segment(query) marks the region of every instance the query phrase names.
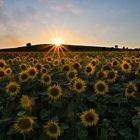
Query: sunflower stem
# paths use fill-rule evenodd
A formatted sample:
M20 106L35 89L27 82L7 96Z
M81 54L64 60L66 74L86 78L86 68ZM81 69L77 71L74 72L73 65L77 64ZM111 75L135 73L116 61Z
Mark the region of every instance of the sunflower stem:
M27 135L23 134L23 140L26 140L26 136Z

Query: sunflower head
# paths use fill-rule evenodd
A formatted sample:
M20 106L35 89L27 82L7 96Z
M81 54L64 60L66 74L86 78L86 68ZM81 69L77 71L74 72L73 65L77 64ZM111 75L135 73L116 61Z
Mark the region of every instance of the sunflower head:
M114 82L116 80L117 76L117 71L111 70L112 71L108 71L107 74L107 81L110 83Z
M96 113L94 109L90 109L88 110L83 112L80 117L81 119L82 124L86 127L89 126L90 127L97 124L99 119L99 115Z
M5 77L5 73L4 69L1 68L0 71L0 80L4 78Z
M32 79L34 79L36 77L37 73L37 72L36 68L32 67L31 66L28 70L29 77Z
M21 95L23 96L21 97L20 101L22 108L26 109L30 109L32 105L32 101L29 96L25 95Z
M128 97L133 97L134 96L136 91L137 91L137 87L135 83L133 82L129 82L125 90L125 96Z
M14 125L15 128L17 132L22 133L20 134L24 134L28 133L33 130L33 124L34 122L32 117L28 116L21 116L23 117L19 117L16 121Z
M100 79L106 78L106 72L102 70L101 70L97 72L97 78Z
M52 85L54 86L50 86L48 89L48 97L53 100L58 100L62 95L62 88L58 85Z
M45 85L50 85L51 83L51 76L48 74L43 74L41 77L41 82Z
M94 89L96 93L100 95L104 95L105 94L109 91L108 86L104 81L100 80L98 80L94 85Z
M0 59L0 68L4 68L5 64L6 65L4 60L2 59Z
M13 73L12 72L11 68L6 68L5 70L5 74L8 76L9 76Z
M78 71L79 70L82 68L81 64L78 62L74 62L72 66L73 66L74 69Z
M57 122L51 120L47 122L46 123L44 126L44 130L45 134L46 134L51 138L57 139L58 137L59 135L60 137L61 131L61 130Z
M77 76L77 71L75 70L69 70L66 74L66 76L69 81L73 79L73 78Z
M7 93L11 96L13 96L19 93L20 91L20 85L18 83L14 82L10 82L6 87L6 89Z
M87 64L85 68L85 74L89 75L93 75L95 70L95 67L91 64Z
M21 70L27 70L27 65L25 64L21 64L20 67Z
M85 81L83 81L83 80L79 78L78 80L77 78L73 85L74 90L78 93L81 93L85 91L86 86L85 85Z
M132 67L131 64L125 61L123 63L122 61L121 67L122 71L126 72L130 72Z
M22 82L27 82L29 79L29 75L27 71L22 71L19 75L19 80Z

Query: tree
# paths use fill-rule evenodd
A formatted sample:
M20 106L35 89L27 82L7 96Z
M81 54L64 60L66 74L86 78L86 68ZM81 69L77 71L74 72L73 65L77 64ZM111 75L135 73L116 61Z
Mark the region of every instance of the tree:
M27 43L26 46L27 47L31 47L32 46L31 43Z
M118 49L118 45L115 45L115 48Z

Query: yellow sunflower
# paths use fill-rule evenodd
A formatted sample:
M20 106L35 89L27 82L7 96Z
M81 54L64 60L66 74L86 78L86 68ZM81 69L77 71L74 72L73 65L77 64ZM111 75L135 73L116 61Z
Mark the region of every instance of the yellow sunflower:
M11 68L6 68L5 70L5 74L9 77L12 73L12 72Z
M102 79L107 77L105 76L107 76L105 71L101 70L99 71L98 71L96 75L98 79Z
M24 116L17 118L17 119L14 125L14 126L17 132L22 133L20 134L25 134L33 130L33 125L34 121L32 117L30 116Z
M37 69L33 67L30 67L28 70L29 77L32 79L36 78L37 74Z
M29 75L27 71L23 71L19 74L19 78L20 82L27 82L29 79Z
M74 87L73 86L75 82L75 81L79 78L75 77L69 82L69 88L70 90L74 90Z
M72 65L74 69L78 71L79 70L82 68L81 64L78 62L74 62Z
M115 60L112 61L112 66L116 67L119 66L119 61Z
M69 71L71 69L71 65L69 64L64 64L63 67L64 72L65 71Z
M60 137L61 131L61 130L57 122L51 120L47 122L46 123L44 126L44 130L45 134L46 134L51 138L57 139L58 137L59 135Z
M22 108L26 109L30 109L32 106L32 101L29 96L25 95L22 95L21 99L20 100L20 101Z
M102 95L106 94L109 90L108 86L104 81L100 80L98 80L94 85L94 89L97 94Z
M10 82L6 87L6 89L7 93L11 96L13 96L19 93L20 91L20 85L18 83L14 82Z
M128 97L133 97L135 94L137 90L137 87L135 83L131 81L132 82L129 82L125 90L125 96Z
M77 71L75 70L69 70L66 74L66 76L69 81L73 79L73 78L77 76Z
M121 67L122 71L126 72L130 72L132 67L131 64L125 61L124 61L121 63Z
M99 119L99 115L96 113L94 109L90 109L88 110L83 112L80 117L81 118L81 122L85 127L89 126L90 127L97 124Z
M45 85L50 85L51 83L51 76L48 74L43 74L41 77L41 82Z
M83 80L79 78L78 80L77 78L73 85L73 89L78 93L80 93L84 92L86 87L85 82L84 80L83 82Z
M110 83L114 82L116 79L118 75L118 72L114 70L110 70L112 71L108 71L107 74L107 81Z
M88 75L93 75L95 70L95 67L90 63L86 65L85 70L85 74Z
M27 64L22 64L21 63L20 68L22 71L24 70L27 70Z
M52 85L54 86L50 86L48 89L48 97L53 100L58 100L62 95L62 88L58 85Z
M5 73L4 69L0 68L0 80L4 79L5 75Z
M0 68L4 68L5 64L6 66L5 60L1 59L0 60Z

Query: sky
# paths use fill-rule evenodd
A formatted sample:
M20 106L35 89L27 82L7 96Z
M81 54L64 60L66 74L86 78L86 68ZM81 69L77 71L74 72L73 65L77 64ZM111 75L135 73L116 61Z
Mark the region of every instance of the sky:
M60 38L64 44L75 44L112 47L119 44L119 47L138 48L140 47L140 0L0 0L0 48L7 48L14 47L25 46L26 43L31 42L32 44L36 44L53 43L54 38Z

